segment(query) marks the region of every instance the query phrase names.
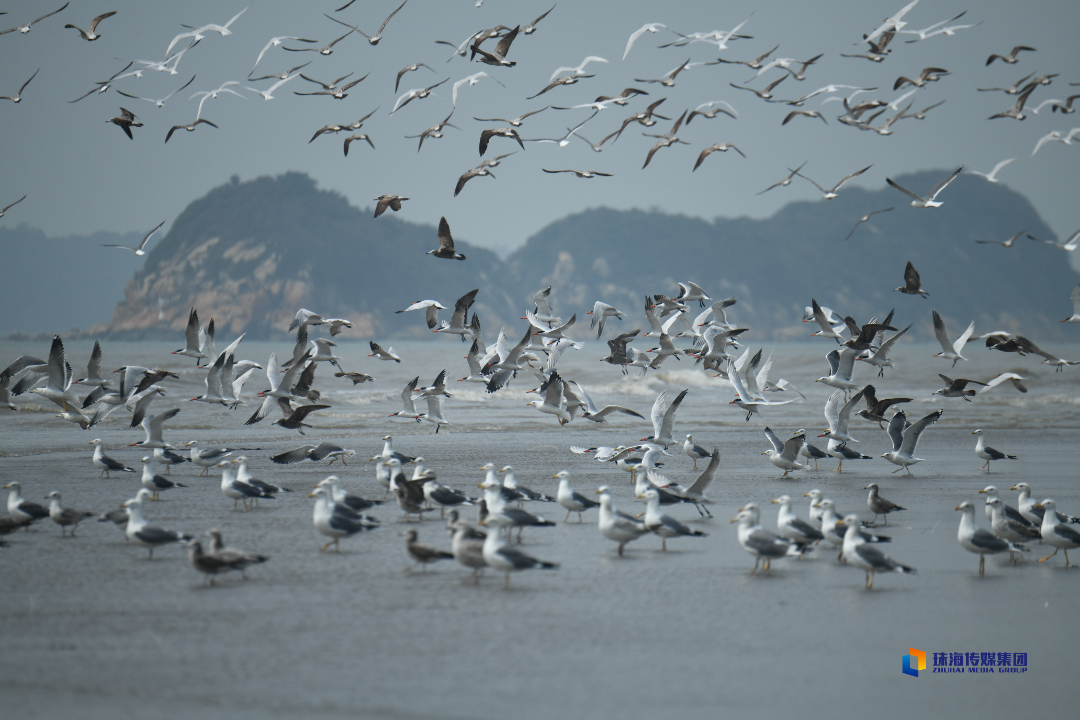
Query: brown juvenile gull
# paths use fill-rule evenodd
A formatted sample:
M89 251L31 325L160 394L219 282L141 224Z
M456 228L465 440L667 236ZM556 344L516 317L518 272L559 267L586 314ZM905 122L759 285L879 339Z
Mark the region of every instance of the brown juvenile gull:
M876 483L872 483L865 488L870 490L867 501L868 507L874 514L874 518L872 522L876 523L877 516L880 515L884 517L884 524L887 525L887 514L891 512L906 510L907 509L891 501L884 498L879 495L879 487Z
M96 28L101 21L116 14L117 11L111 11L94 17L87 32L70 23L64 26L65 29L76 29L84 40L91 41L98 40L101 36L96 33Z
M928 297L928 293L922 290L920 276L910 261L908 260L904 273L905 286L893 289L905 294L914 295L919 295L924 298Z
M64 508L60 505L61 495L59 491L52 491L45 497L51 500L49 511L49 517L62 528L62 537L65 533L65 528L71 527L72 531L71 535L74 537L77 524L84 519L94 516L96 513L85 511L76 510L69 508Z
M439 248L426 253L435 257L445 259L465 260L466 256L455 251L454 246L454 241L447 221L445 217L441 217L438 230Z

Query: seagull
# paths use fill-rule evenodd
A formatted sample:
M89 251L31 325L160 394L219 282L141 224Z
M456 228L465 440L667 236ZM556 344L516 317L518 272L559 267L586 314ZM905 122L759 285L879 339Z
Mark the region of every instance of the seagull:
M8 513L13 520L25 523L25 527L28 531L30 523L49 517L49 511L39 504L21 498L21 484L17 482L6 483L2 488L10 491L8 496L7 507Z
M64 6L55 11L51 12L23 25L0 31L0 35L6 34L17 30L19 33L26 35L30 30L32 25L38 22L58 13L67 8L70 2L66 2Z
M179 414L179 408L173 408L160 414L144 417L140 424L146 435L145 439L132 444L130 446L167 450L173 447L163 440L163 423Z
M38 69L20 88L18 92L13 96L0 96L0 99L7 99L12 101L17 104L21 101L21 94L38 73L40 69Z
M521 32L526 35L533 34L536 30L535 26L549 14L555 8L555 4L548 10L527 25L521 28ZM479 6L480 2L476 4Z
M307 496L316 499L313 514L313 523L317 531L331 539L321 547L321 551L325 551L333 544L336 552L340 552L339 545L339 540L344 537L348 537L378 527L378 525L361 516L351 512L347 513L338 511L340 506L335 505L331 497L329 487L318 487Z
M433 72L436 72L424 63L411 63L397 73L395 84L395 94L398 90L401 77L406 73L411 71L415 71L422 67L426 68Z
M784 75L771 83L763 90L758 90L751 88L737 85L733 83L729 83L733 88L746 90L752 92L763 100L769 101L773 98L772 91L782 82L787 79L788 75ZM790 119L790 115L785 119L784 124Z
M346 138L344 142L344 155L348 156L349 147L354 140L364 140L368 142L370 146L374 149L374 145L370 138L365 134L355 134Z
M1008 118L1013 118L1022 121L1026 117L1022 111L1029 97L1037 86L1033 81L1020 93L1014 106L991 116L987 119Z
M1035 48L1027 46L1015 46L1007 55L991 54L985 63L988 67L995 59L999 59L1008 64L1013 64L1018 63L1017 54L1022 51L1035 51Z
M495 128L493 129L486 129L482 131L479 142L479 153L481 157L485 154L491 137L503 137L516 139L523 150L524 148L523 142L517 131L511 128Z
M385 19L376 33L372 35L368 35L357 28L334 18L324 14L325 16L334 21L351 28L365 37L372 46L377 46L381 39L383 31L391 19L403 8L407 1L406 0Z
M273 424L282 426L287 429L297 429L302 436L304 433L302 427L313 427L303 422L310 413L319 410L331 407L330 405L322 405L315 404L311 405L302 405L294 409L284 417L276 420Z
M642 439L642 442L648 441L665 448L676 443L672 436L672 430L676 414L689 389L683 389L671 404L668 403L666 390L661 391L654 402L650 415L655 435Z
M564 470L551 477L560 481L557 493L557 502L569 511L563 521L567 522L572 512L577 512L579 516L579 523L583 521L582 513L593 507L598 507L599 503L589 499L573 490L569 482L570 473Z
M777 467L784 470L782 478L786 477L789 472L796 470L808 470L809 466L798 463L797 458L805 441L805 437L800 433L782 443L769 427L765 427L766 438L772 443L772 448L761 453L769 456L769 460Z
M484 176L488 176L495 178L494 174L488 170L488 165L482 165L471 169L462 174L458 179L455 188L454 196L456 197L462 190L468 181L475 177Z
M686 122L688 126L691 122L693 117L699 115L708 119L712 119L721 113L725 114L737 120L738 114L730 104L721 100L717 100L704 103L700 105L689 113ZM702 108L711 108L706 110ZM727 107L720 107L722 105Z
M983 173L976 171L966 171L966 174L978 175L985 178L989 182L995 183L999 182L996 178L996 174L1004 167L1015 160L1015 158L1010 158L997 163L989 173Z
M458 127L450 123L449 120L453 115L453 110L444 120L437 123L428 128L418 135L405 137L409 139L419 137L418 152L420 151L424 139L429 137L437 139L442 137L442 129L447 126L461 130Z
M763 194L777 187L787 186L791 184L793 178L806 163L805 160L795 171L789 171L789 175L784 179L755 194L758 195Z
M923 69L918 77L914 79L909 78L905 76L900 76L895 82L893 88L894 91L898 90L906 84L910 84L916 87L922 87L931 82L937 81L942 77L951 73L943 68L928 67Z
M1045 243L1066 251L1074 251L1080 244L1080 230L1078 230L1060 244L1049 241L1039 239L1029 234L1026 236L1030 239Z
M414 567L420 566L426 569L427 564L443 559L453 559L454 555L450 552L440 550L432 546L418 542L418 534L416 530L408 530L405 534L406 539L405 543L406 551L410 557L417 565L405 568L405 571L409 571Z
M228 29L239 17L245 13L248 8L246 7L242 11L229 20L224 26L215 24L208 24L186 33L181 33L174 38L167 49L165 54L168 55L179 40L186 37L190 37L194 40L189 47L199 42L204 37L203 33L210 31L218 32L222 36L227 36L233 33Z
M938 394L944 397L961 397L970 403L970 396L976 395L978 391L974 389L965 389L968 384L986 385L988 384L973 380L960 378L955 380L941 374L939 375L946 387L931 394Z
M546 106L543 108L528 112L521 115L516 118L509 119L499 118L484 119L475 117L472 119L482 122L504 122L508 123L514 127L520 127L525 119L532 115L542 112L551 106Z
M1066 567L1070 566L1067 554L1067 549L1080 547L1080 533L1068 526L1057 521L1054 501L1050 499L1045 499L1033 507L1044 510L1041 527L1041 533L1043 541L1055 547L1055 552L1039 560L1043 562L1056 555L1059 549L1065 551Z
M912 398L889 398L882 400L878 400L875 393L876 391L873 385L866 385L861 392L867 404L867 408L856 413L858 415L871 422L878 422L879 426L883 428L881 424L885 419L883 413L890 407L895 404L910 402Z
M1073 290L1070 296L1070 299L1073 306L1072 316L1061 320L1059 322L1080 323L1080 283Z
M606 538L618 543L618 557L623 557L623 551L626 544L650 532L644 523L616 509L607 486L602 486L595 491L600 495L600 506L598 522L599 531Z
M99 479L103 473L108 479L110 471L115 472L135 472L134 470L104 454L103 440L99 439L94 439L87 444L95 445L94 455L92 460L94 465L100 468Z
M259 422L270 413L276 403L280 406L288 419L292 411L288 406L289 401L293 398L292 389L310 357L310 352L282 373L282 367L277 360L276 353L271 353L266 369L267 378L271 388L259 395L264 398L260 406L244 424L251 425ZM274 423L292 429L299 429L303 435L301 427L288 425L279 420ZM302 420L306 415L302 408L295 411L300 414L298 419ZM325 406L305 406L309 407L327 407Z
M410 199L410 198L389 194L385 194L375 198L376 206L374 215L375 219L385 212L388 208L395 212L400 211L402 202Z
M827 121L823 115L818 111L810 110L812 111L794 110L789 113L784 119L781 124L786 125L789 121L798 116L815 117L821 119L827 126Z
M202 118L200 118L195 121L186 125L180 125L174 126L168 131L165 142L167 143L175 131L183 129L189 132L192 132L198 124L203 123L207 124L215 128L219 127L212 122Z
M922 290L920 276L910 261L908 261L904 272L905 286L893 289L896 291L911 295L919 295L924 298L928 297L928 293Z
M978 469L980 470L985 469L989 475L990 469L990 462L994 460L1013 459L1017 459L1017 456L1009 455L996 450L986 445L982 429L976 429L971 433L979 436L975 450L975 454L982 459L986 460L985 464Z
M580 75L588 64L592 62L599 62L608 63L608 60L597 56L588 56L576 67L561 67L554 71L549 79L549 82L554 81L558 75L566 71L569 71L571 75Z
M163 107L165 102L175 94L189 86L194 80L196 76L194 74L193 77L186 83L163 98L159 99L153 99L132 95L119 90L117 92L120 94L133 99L138 99L150 102L160 108Z
M518 26L500 39L493 53L488 53L479 47L480 40L475 41L470 47L472 54L470 59L474 59L477 54L481 55L480 62L495 66L514 67L516 62L505 60L506 53L508 53L512 43L519 33L520 26Z
M893 187L909 196L913 199L909 206L920 208L925 208L940 207L942 203L936 201L938 194L944 190L963 170L963 165L936 185L926 197L921 197L894 182L890 178L886 178L887 183Z
M660 23L647 23L630 35L622 59L625 60L631 48L637 39L638 39L646 32L653 33L657 33L660 28L667 29L667 26Z
M332 54L334 45L350 35L355 31L351 30L347 33L339 37L332 41L327 45L321 48L289 48L283 46L283 50L294 52L309 51L314 51L325 56Z
M1027 231L1023 230L1011 236L1008 240L1003 241L997 240L986 240L976 239L975 242L981 244L1000 244L1007 248L1012 246L1017 239Z
M670 131L664 135L644 134L642 135L659 138L658 143L650 150L644 163L642 169L646 168L653 156L659 149L679 143L690 144L675 137L688 111L684 111L679 117Z
M955 342L950 342L942 319L935 309L933 315L935 335L943 350L941 353L937 353L933 357L941 357L953 361L952 368L960 360L968 360L961 355L964 346L973 333L974 329L974 319L969 325L967 329L959 336Z
M739 523L737 530L737 538L740 545L750 554L755 557L755 565L750 574L756 574L760 562L764 559L763 570L769 572L771 559L786 557L801 557L805 546L780 537L764 529L759 522L759 512L756 504L750 503L741 509L731 523Z
M745 158L745 154L735 146L733 144L724 142L726 143L716 143L704 149L699 156L694 166L693 171L695 171L710 154L717 151L724 152L730 149L733 149Z
M807 545L815 543L825 539L823 533L811 524L797 517L792 508L792 498L785 494L771 500L771 504L779 504L777 524L779 535L795 543Z
M106 122L115 124L123 130L128 135L129 139L133 139L131 127L143 127L143 124L136 121L136 116L130 111L121 106L121 115L106 120Z
M566 170L550 170L542 168L544 172L553 174L564 173L570 173L579 178L590 179L596 177L611 177L613 174L596 171L584 171L568 169Z
M864 488L870 491L867 501L867 505L874 514L874 518L871 522L876 524L876 518L879 514L885 518L884 523L887 526L887 513L906 510L906 508L902 507L891 501L881 497L879 494L879 487L876 483L872 483Z
M830 365L831 374L814 380L845 391L855 390L858 386L852 380L855 358L862 353L849 347L845 347L842 351L838 349L830 352L826 357Z
M160 475L155 474L151 468L150 464L151 460L151 456L144 456L140 462L144 465L141 478L141 484L146 488L152 492L152 500L157 500L160 491L166 490L176 487L188 487L182 483L174 482Z
M160 224L146 234L140 244L135 248L128 247L123 245L111 244L103 244L103 246L108 247L120 248L129 250L135 253L135 255L140 256L146 254L145 247L151 236L165 224L163 220Z
M466 256L455 251L454 246L454 241L447 221L445 217L441 217L438 230L439 248L426 253L435 257L445 259L465 260Z
M658 490L654 488L650 488L644 491L647 507L644 518L645 527L651 532L662 538L662 551L666 551L666 539L670 537L688 536L705 537L707 533L692 529L664 513L660 508L660 496Z
M271 39L261 51L252 69L249 73L249 78L267 51L272 47L280 46L283 40L295 40L300 42L313 43L318 41L292 36L278 36ZM253 81L268 79L272 77L276 77L283 80L294 71L306 66L311 61L279 75L271 75L258 78L250 78Z
M1035 540L1042 541L1041 527L1033 525L1021 517L1016 519L1007 514L1006 510L1011 509L1018 514L1014 508L1008 508L1000 497L994 496L986 498L986 508L990 516L991 524L995 534L1001 538L1016 543L1023 543ZM1014 554L1010 550L1010 558Z
M891 420L888 429L888 433L892 442L893 450L880 456L900 467L892 473L904 470L910 475L909 466L923 460L914 457L915 447L922 432L930 425L936 423L941 416L943 410L939 410L927 415L908 427L904 411L897 411Z
M495 78L482 71L466 77L465 77L454 84L452 88L452 106L456 108L456 100L459 88L467 82L469 87L477 84L482 77L490 77L504 87L506 86L496 78Z
M98 40L101 36L96 34L96 28L101 21L116 14L117 11L110 11L96 17L92 20L88 31L84 31L73 24L65 24L64 29L76 29L84 40L91 41Z
M837 190L850 180L860 175L873 166L871 165L852 173L845 177L836 184L831 189L827 190L808 177L802 174L797 170L791 172L810 182L822 192L822 199L833 199L839 196Z
M861 532L857 515L852 514L845 517L843 521L846 526L842 554L842 560L847 564L864 570L866 574L866 590L872 589L873 580L876 572L894 572L906 574L915 574L915 569L897 562L886 556L869 542L865 542L861 537Z
M326 95L339 100L348 97L347 91L364 80L370 73L365 74L365 75L339 87L328 87L324 85L324 90L316 91L308 93L294 92L295 95L303 96ZM340 79L334 83L340 82Z
M135 497L124 502L121 506L127 509L129 516L126 531L126 537L128 541L142 545L148 548L149 553L148 557L152 560L152 552L155 547L175 542L185 542L191 540L190 536L149 524L142 513L143 502L150 498L151 492L145 488L141 488Z
M0 210L0 217L3 217L10 208L26 199L27 195L24 196L12 203L1 209Z
M510 573L530 569L557 569L557 564L539 560L517 550L506 546L505 541L499 532L489 532L484 540L482 550L483 558L487 566L505 573L503 589L508 589Z
M884 208L886 209L874 210L864 215L859 219L845 238L845 240L850 239L859 225L865 222L868 222L873 215L891 211L895 209L895 207Z

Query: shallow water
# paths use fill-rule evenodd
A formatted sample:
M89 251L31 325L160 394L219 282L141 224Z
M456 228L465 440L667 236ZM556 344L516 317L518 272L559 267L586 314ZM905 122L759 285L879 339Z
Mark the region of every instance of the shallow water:
M729 402L731 389L682 361L639 380L597 360L606 348L595 342L560 359L560 373L583 384L599 405L617 402L647 415L657 391L691 389L677 416L674 434L722 451L721 469L709 491L714 519L701 519L691 507L669 511L710 536L672 539L662 554L658 537L630 543L622 560L596 529L596 511L585 513L586 522L526 530L523 551L561 564L558 570L514 575L509 592L491 571L477 586L453 561L409 574L400 531L416 526L423 541L449 549L449 540L436 518L406 525L392 502L373 511L385 527L342 541L342 553L320 553L306 491L332 471L361 496L381 496L368 458L392 432L397 450L425 457L444 483L474 495L484 462L515 466L519 483L555 495L554 473L567 468L581 493L608 483L621 509L639 511L625 472L568 451L569 445L626 445L652 433L648 422L618 415L603 427L577 419L565 428L526 405L533 378L523 376L493 397L471 383L445 402L446 429L385 416L400 409L399 391L416 374L427 385L444 366L452 378L466 374L465 345L442 337L435 343L395 342L401 365L368 359L366 343L340 343L342 365L378 378L354 388L322 367L317 385L334 408L312 414L309 439L328 439L358 451L349 466L273 465L267 457L309 440L269 424L243 425L266 378L249 381L246 407L233 411L185 401L201 393L202 372L157 343L105 343L105 365L138 364L183 370L156 409L182 406L164 436L176 446L193 439L243 448L255 474L295 490L248 512L234 512L216 477L198 478L189 466L172 473L189 488L169 491L146 511L152 523L192 533L220 527L228 544L272 556L269 562L205 588L179 546L158 549L152 562L110 525L89 520L68 540L50 522L10 536L2 550L0 694L30 717L115 717L119 711L159 717L316 717L519 718L645 716L669 718L736 712L826 717L844 705L890 719L956 708L959 695L973 714L994 717L1068 707L1061 683L1072 677L1078 573L1038 544L1016 568L1001 557L988 557L986 577L977 576L978 559L956 543L959 501L979 503L978 525L987 526L976 490L992 482L1015 505L1011 484L1024 480L1066 512L1080 515L1080 496L1072 455L1080 414L1076 368L1057 374L1035 360L968 346L970 361L950 370L929 345L901 344L897 367L878 380L869 367L857 370L856 381L875 383L879 397L908 396L911 419L945 407L943 420L923 434L912 478L880 459L846 462L842 474L827 463L785 481L761 453L766 422L783 438L799 427L816 436L830 389L812 381L825 372L828 343L776 346L772 378L786 377L807 395L807 401L766 409L749 423ZM886 554L918 569L918 575L880 575L867 593L862 572L835 564L835 553L823 548L802 561L777 562L770 574L749 575L754 561L738 546L730 519L746 501L761 503L766 528L776 521L769 499L820 487L840 508L868 517L863 487L871 481L907 510L890 517ZM136 493L138 474L97 479L88 440L100 436L115 458L135 467L143 453L127 445L142 438L120 410L90 432L56 419L54 408L16 398L20 413L4 415L0 478L22 482L26 498L37 501L56 488L71 507L104 511ZM1021 674L903 676L901 658L913 647L928 652L1027 652L1029 670ZM1024 396L1007 383L969 402L932 396L938 373L984 380L1007 369L1030 377ZM990 445L1021 457L980 474L970 431L982 426ZM852 424L862 452L875 457L888 450L886 433L860 419ZM684 485L697 476L675 446L663 472ZM243 356L291 355L290 347L244 342ZM70 342L66 353L78 376L92 343ZM0 365L24 352L47 353L47 347L7 343ZM565 513L559 506L531 503L529 509L559 522ZM1077 347L1047 348L1071 358Z

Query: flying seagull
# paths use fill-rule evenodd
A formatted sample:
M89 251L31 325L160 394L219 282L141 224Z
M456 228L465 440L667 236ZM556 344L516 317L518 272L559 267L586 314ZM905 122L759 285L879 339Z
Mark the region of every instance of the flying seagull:
M438 258L461 260L465 260L466 256L456 252L454 248L454 241L447 221L445 217L441 217L438 231L439 249L429 251L425 253Z
M135 249L127 246L115 244L103 244L103 246L125 249L132 251L138 256L146 255L145 247L149 239L153 235L164 225L165 221L162 221L161 223L144 236L141 242Z

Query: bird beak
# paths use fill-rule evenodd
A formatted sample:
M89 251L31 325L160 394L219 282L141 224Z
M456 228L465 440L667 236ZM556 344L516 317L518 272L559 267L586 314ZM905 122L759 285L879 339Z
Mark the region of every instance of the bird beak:
M961 506L957 506L953 509L956 510L962 510L962 508Z

